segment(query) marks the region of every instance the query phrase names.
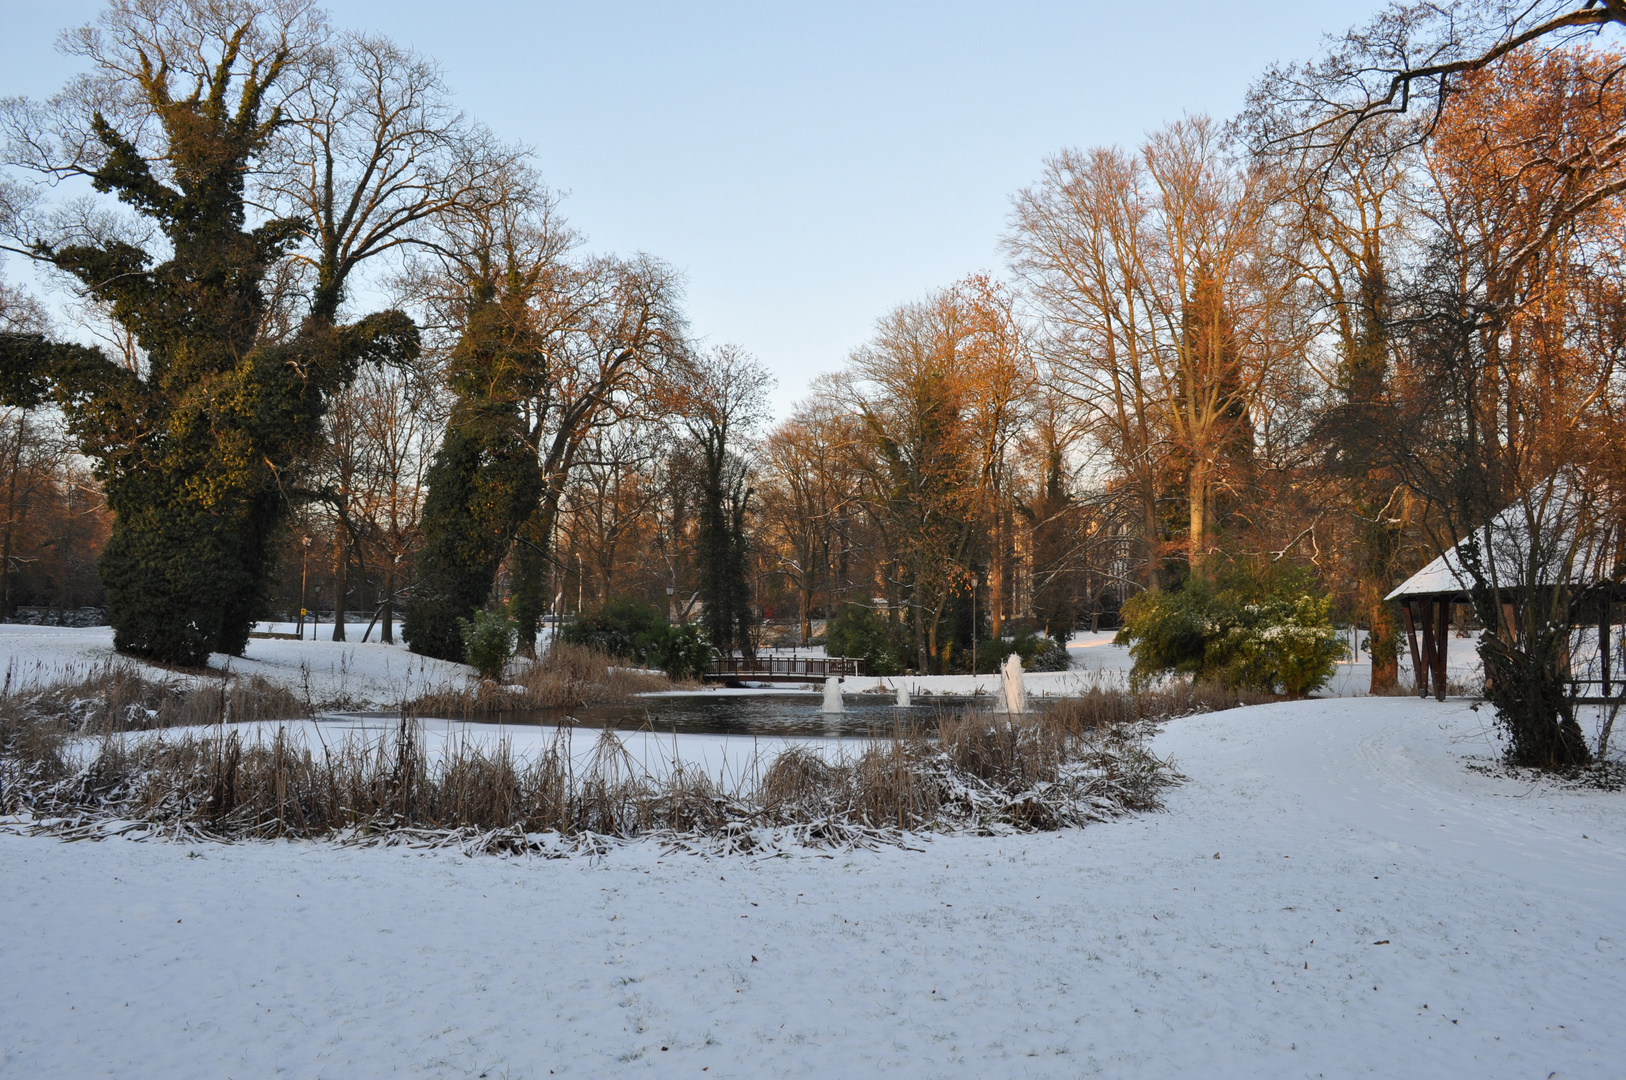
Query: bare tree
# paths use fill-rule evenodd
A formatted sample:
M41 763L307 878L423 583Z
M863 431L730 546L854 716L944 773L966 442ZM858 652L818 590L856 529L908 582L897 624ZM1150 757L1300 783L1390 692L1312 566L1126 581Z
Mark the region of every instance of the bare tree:
M335 321L352 275L368 260L403 246L435 243L434 219L503 194L502 175L519 167L524 151L498 143L486 130L453 107L439 68L429 59L372 32L347 32L334 35L308 57L309 75L283 105L284 123L261 178L261 198L277 216L303 220L309 247L294 254L313 276L309 302L311 315L326 322Z
M846 524L859 499L858 478L852 451L857 435L849 413L816 396L770 433L763 446L764 485L759 517L764 553L774 572L787 579L797 598L801 643L807 646L811 637L811 615L819 589L824 589L826 611L835 606L834 567L852 541Z
M1052 160L1042 184L1018 197L1016 227L1009 241L1016 267L1032 284L1050 329L1049 351L1055 370L1071 384L1069 392L1094 415L1095 430L1111 447L1120 470L1140 484L1147 532L1156 536L1158 493L1168 471L1178 472L1185 491L1187 554L1193 572L1200 572L1211 546L1215 495L1239 487L1252 464L1258 423L1283 366L1297 362L1305 333L1291 301L1298 281L1270 214L1279 180L1274 172L1236 161L1219 127L1204 117L1178 121L1153 134L1134 159L1114 150L1066 154Z
M1438 129L1451 101L1471 77L1515 57L1534 62L1603 38L1618 40L1626 19L1626 4L1619 0L1491 0L1446 0L1422 3L1393 3L1365 24L1334 40L1322 58L1300 65L1273 65L1252 88L1242 122L1258 151L1289 143L1340 155L1368 122L1385 120L1390 131L1407 130L1409 138L1396 140L1399 145L1426 143ZM1569 221L1626 191L1626 127L1614 116L1579 139L1560 139L1558 131L1532 138L1517 148L1532 167L1550 169L1557 182L1545 228L1528 237L1509 262L1515 272L1558 237ZM1591 84L1594 104L1606 108L1609 88L1623 68L1619 52L1604 52Z

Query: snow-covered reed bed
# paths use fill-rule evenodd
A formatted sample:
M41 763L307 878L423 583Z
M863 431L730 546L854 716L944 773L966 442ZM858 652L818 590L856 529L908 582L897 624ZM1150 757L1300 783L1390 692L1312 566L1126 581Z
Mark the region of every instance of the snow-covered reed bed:
M92 727L83 708L54 717L8 700L0 711L0 810L35 827L81 838L130 831L200 838L326 838L350 842L459 844L472 850L549 852L578 845L650 835L717 850L748 850L766 845L895 842L914 831L1023 831L1068 828L1157 807L1160 790L1179 777L1146 747L1150 726L1159 718L1244 704L1233 696L1183 686L1141 695L1099 690L1016 718L962 709L941 711L931 722L881 738L839 744L832 753L791 746L719 777L674 756L655 771L636 761L615 731L602 731L585 758L571 749L572 728L562 727L521 755L508 737L494 740L465 733L428 748L422 725L408 714L383 733L349 732L332 741L310 725L227 725L132 732L115 705L102 709L100 730Z

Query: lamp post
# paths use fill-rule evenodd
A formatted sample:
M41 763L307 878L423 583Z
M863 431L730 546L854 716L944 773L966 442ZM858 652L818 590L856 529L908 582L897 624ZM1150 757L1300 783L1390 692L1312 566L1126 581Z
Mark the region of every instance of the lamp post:
M674 599L675 587L668 584L665 588L668 604L668 620L669 624L675 624L675 603Z
M312 537L305 534L302 538L303 549L302 553L301 584L297 632L302 640L305 626L307 583L308 557Z
M979 583L979 576L974 571L970 576L972 596L972 629L971 672L974 677L977 673L976 669L977 661L977 633L978 629L977 612L977 591Z

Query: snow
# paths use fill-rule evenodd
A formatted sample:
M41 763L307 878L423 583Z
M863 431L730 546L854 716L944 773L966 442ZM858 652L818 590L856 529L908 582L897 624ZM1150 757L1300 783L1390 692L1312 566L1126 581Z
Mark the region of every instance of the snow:
M799 735L790 736L703 734L617 729L613 735L621 743L631 768L652 778L664 778L678 765L691 772L699 770L725 790L754 785L778 754L791 747L813 750L830 760L861 752L867 740L849 737ZM416 722L426 757L434 763L461 746L491 754L505 742L517 760L534 759L561 737L578 774L589 767L603 732L591 726L562 727L550 724L470 722L427 718ZM280 727L292 745L318 750L350 740L372 745L392 738L400 723L397 719L359 716L327 716L316 719L231 725L246 744L269 745ZM81 748L92 755L97 746L87 741ZM146 738L148 733L131 733L128 738Z
M392 711L405 699L435 688L461 686L473 671L468 666L416 656L399 643L252 638L243 657L212 656L212 669L241 676L257 675L285 686L323 710ZM81 677L111 662L133 663L155 678L177 679L175 673L115 655L110 627L70 628L0 624L0 661L10 673L11 688ZM1112 688L1126 686L1132 661L1126 648L1113 644L1114 632L1076 633L1067 644L1073 668L1063 673L1024 673L1027 694L1038 697L1078 695L1096 687ZM993 694L999 691L999 676L989 674L845 678L842 685L843 694L894 693L901 682L917 696ZM1356 649L1351 660L1340 663L1327 693L1340 696L1365 694L1370 680L1370 659ZM1451 679L1471 684L1479 677L1478 659L1470 639L1452 640L1449 654ZM700 692L718 695L765 692L767 688L729 689L714 687ZM258 631L291 632L292 624L259 624ZM781 683L776 691L802 693L808 688ZM823 655L821 648L794 650L799 655ZM352 639L360 636L365 624L348 626ZM316 629L325 639L331 635L330 623ZM1402 676L1406 679L1410 660L1402 657ZM822 691L822 684L807 686Z
M1157 741L1191 780L1167 793L1167 811L1052 835L918 839L907 848L710 859L640 843L553 862L299 842L190 846L115 840L89 844L1 834L0 1074L22 1076L811 1076L990 1077L1167 1076L1616 1077L1626 1034L1625 796L1471 771L1498 754L1487 714L1457 700L1315 699L1171 721Z
M211 656L211 669L244 677L257 675L285 686L323 708L393 708L402 700L441 686L461 684L471 670L468 666L416 656L400 644L386 645L378 641L362 643L358 641L250 639L243 657ZM175 673L113 653L111 627L73 628L0 624L0 660L12 675L9 684L12 688L80 678L111 662L130 663L157 679L176 679ZM292 632L292 624L259 624L257 632ZM366 625L347 625L347 631L358 639ZM325 637L332 635L330 623L315 629Z

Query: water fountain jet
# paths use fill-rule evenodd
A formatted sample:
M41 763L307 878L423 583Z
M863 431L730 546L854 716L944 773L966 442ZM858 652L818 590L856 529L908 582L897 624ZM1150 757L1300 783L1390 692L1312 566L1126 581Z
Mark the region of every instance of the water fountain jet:
M825 682L823 703L821 712L825 714L842 714L844 709L839 677L827 677Z
M1027 703L1025 689L1023 683L1023 671L1019 654L1011 653L1000 669L1001 691L996 699L995 706L996 711L1012 715L1018 715L1027 713Z

